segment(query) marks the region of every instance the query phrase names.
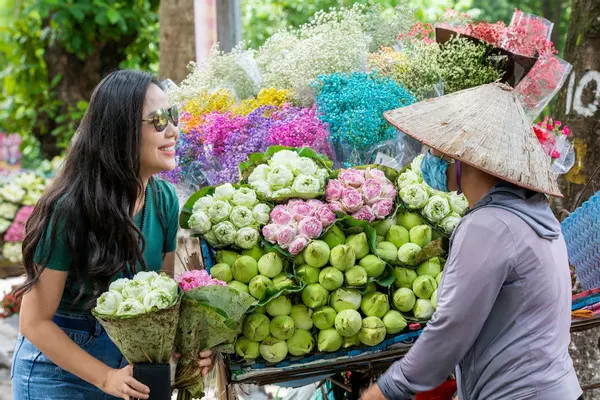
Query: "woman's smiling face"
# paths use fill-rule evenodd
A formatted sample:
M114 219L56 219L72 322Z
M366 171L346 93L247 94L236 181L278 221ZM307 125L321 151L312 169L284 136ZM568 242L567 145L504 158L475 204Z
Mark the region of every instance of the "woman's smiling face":
M168 112L170 106L167 94L161 88L154 84L150 84L147 90L143 109L142 118L144 122L142 125L142 133L140 157L140 174L142 178L147 179L153 175L166 171L171 171L176 167L175 152L175 146L179 137L178 127L174 125L171 119L167 119L167 124L165 128L160 131L154 125L161 125L156 123L157 114Z

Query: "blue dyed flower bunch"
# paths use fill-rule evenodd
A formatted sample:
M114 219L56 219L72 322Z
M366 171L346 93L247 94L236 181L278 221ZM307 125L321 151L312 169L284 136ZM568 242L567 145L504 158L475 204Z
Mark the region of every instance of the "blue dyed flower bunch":
M354 72L349 74L345 73L337 73L320 76L313 86L316 93L316 103L321 120L329 126L331 142L338 159L356 165L366 162L366 153L373 147L381 142L395 138L397 134L396 129L387 123L383 116L385 111L413 104L417 99L401 85L387 77L383 77L375 73Z

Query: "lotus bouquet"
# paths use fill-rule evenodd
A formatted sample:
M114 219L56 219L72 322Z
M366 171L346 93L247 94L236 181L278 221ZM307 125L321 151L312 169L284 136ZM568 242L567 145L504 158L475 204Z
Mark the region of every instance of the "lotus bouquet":
M96 307L92 309L92 313L106 330L109 336L130 363L168 363L171 358L174 344L177 322L179 317L180 297L177 282L166 275L153 272L140 271L132 279L122 278L111 283L108 290L97 299Z
M216 187L205 188L193 195L186 206L192 205L187 225L193 232L202 236L211 246L216 248L234 245L242 249L250 249L258 243L260 235L259 227L266 224L269 220L270 205L259 202L255 190L243 187L237 189L232 185L228 183Z
M399 189L400 198L406 207L410 210L420 212L422 216L434 226L439 227L444 233L449 234L453 231L468 208L468 203L464 195L455 192L445 193L437 191L428 186L423 180L421 173L420 166L423 156L422 154L412 162L410 167L400 174L397 180L397 184Z
M183 273L177 279L184 293L182 298L179 324L177 325L176 348L182 356L177 365L174 387L178 389L178 399L203 398L204 384L200 368L197 362L198 355L202 350L211 349L221 344L233 342L236 336L241 332L244 315L255 302L254 298L227 285L223 282L210 277L206 271L191 270Z
M6 202L1 202L0 205L0 218L2 218L8 220L12 220L14 219L19 208L18 205Z
M4 240L8 242L22 242L24 238L25 234L25 225L29 217L33 211L33 206L24 206L19 209L15 217L13 222L10 227L5 233Z
M279 147L279 151L274 151L267 163L261 163L255 166L247 179L249 185L256 190L261 197L268 199L281 200L289 198L303 198L307 199L319 197L323 193L326 180L329 174L327 169L322 165L322 161L315 152L309 152L312 157L302 156L302 151L294 151Z
M339 211L351 215L356 219L371 222L385 218L394 210L394 200L397 193L393 184L385 175L383 171L375 168L367 168L366 170L352 169L341 170L337 179L329 180L326 190L326 199L330 206L335 211Z
M318 238L324 231L324 230L335 222L336 217L330 206L319 200L291 200L285 205L278 205L271 211L270 218L270 223L263 228L263 234L266 240L271 243L277 244L282 248L289 251L292 255L296 255L303 251L312 240Z

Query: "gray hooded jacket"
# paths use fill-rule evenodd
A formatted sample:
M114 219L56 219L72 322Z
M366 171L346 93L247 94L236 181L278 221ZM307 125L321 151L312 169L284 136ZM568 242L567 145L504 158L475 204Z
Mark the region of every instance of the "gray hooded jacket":
M395 364L379 379L378 384L387 399L411 399L414 393L429 391L439 385L456 366L459 400L576 400L582 393L568 351L571 317L571 286L566 247L558 222L552 213L545 196L505 183L499 183L464 217L451 238L451 249L438 292L438 307L423 333L406 356Z

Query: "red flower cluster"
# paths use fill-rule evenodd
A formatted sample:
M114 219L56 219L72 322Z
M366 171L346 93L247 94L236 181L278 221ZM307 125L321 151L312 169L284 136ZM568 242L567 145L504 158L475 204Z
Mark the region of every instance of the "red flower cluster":
M3 309L0 313L0 317L7 318L14 314L18 313L20 310L22 296L17 296L13 292L6 294L1 303L0 306Z
M533 128L535 134L546 153L554 159L558 159L561 155L556 146L556 137L563 135L567 136L571 133L567 125L563 126L561 121L554 121L550 118L546 116L544 120L537 123Z
M424 24L421 22L416 22L411 28L407 34L400 33L397 40L401 40L406 38L412 41L421 41L425 44L431 44L435 42L434 35L435 37L433 26L429 23Z
M482 40L496 47L501 47L506 31L506 25L501 21L494 23L483 22L477 23L468 23L465 30L465 34Z
M557 52L552 42L548 41L550 31L550 27L540 18L535 16L525 15L522 11L515 9L513 21L506 31L505 40L502 46L505 49L515 53L527 56L534 56L547 57L557 53Z
M531 70L516 87L522 102L527 108L534 109L544 105L553 96L555 92L562 84L567 74L570 70L570 66L554 56L541 58L537 61Z

